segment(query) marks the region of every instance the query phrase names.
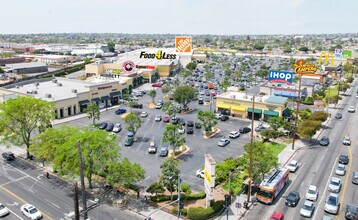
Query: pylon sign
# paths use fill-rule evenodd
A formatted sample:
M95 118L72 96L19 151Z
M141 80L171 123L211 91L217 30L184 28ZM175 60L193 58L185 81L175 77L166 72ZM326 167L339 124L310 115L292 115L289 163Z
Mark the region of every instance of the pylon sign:
M329 62L329 58L331 58L331 64L332 66L336 65L334 63L334 56L331 52L325 53L327 52L322 52L321 51L320 56L318 60L318 65L321 65L322 61L322 57L324 57L324 61L323 65L327 66Z

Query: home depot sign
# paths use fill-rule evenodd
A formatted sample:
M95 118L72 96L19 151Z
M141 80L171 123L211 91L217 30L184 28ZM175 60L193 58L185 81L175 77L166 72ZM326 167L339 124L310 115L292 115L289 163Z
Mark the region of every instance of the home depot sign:
M185 52L189 53L191 52L192 42L192 38L187 36L179 36L175 38L175 42L176 52Z

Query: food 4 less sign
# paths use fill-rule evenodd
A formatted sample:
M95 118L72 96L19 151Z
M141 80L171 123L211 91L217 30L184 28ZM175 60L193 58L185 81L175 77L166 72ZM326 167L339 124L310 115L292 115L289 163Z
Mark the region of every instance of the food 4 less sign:
M165 52L164 52L161 50L160 50L155 53L148 53L144 51L143 50L140 54L140 58L149 59L176 59L177 54L169 54Z

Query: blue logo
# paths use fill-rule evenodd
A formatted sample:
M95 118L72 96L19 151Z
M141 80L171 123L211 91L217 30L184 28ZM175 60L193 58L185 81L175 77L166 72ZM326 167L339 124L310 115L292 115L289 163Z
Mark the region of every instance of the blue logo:
M268 81L271 83L279 83L292 84L293 76L293 72L280 71L276 70L270 70L268 76Z

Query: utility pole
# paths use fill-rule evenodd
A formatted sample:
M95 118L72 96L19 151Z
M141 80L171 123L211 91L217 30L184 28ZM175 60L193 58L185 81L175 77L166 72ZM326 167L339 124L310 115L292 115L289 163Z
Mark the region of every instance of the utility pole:
M178 220L180 220L180 195L181 187L180 172L178 175L178 215L177 213L178 217Z
M254 94L252 98L253 100L252 107L251 124L251 134L250 147L250 151L249 168L249 185L248 189L247 204L249 204L250 200L251 192L252 174L252 155L253 139L254 121L254 116L255 100L255 96Z
M82 153L80 144L80 140L78 140L78 153L80 165L80 170L81 188L82 193L83 211L83 215L85 220L88 218L87 210L86 197L85 184L84 179L83 164L82 157Z
M230 172L229 176L229 180L228 193L229 199L230 197L229 201L231 201L231 195L230 190L231 178L232 172ZM229 216L229 206L228 206L226 212L227 220L228 220ZM231 204L227 204L229 205Z
M299 107L301 99L301 75L302 74L298 73L299 81L299 85L297 101L296 114L294 130L295 131L293 135L292 149L293 151L295 149L295 145L294 147L297 132L298 120L299 111Z
M79 220L79 210L78 195L78 189L77 180L74 184L74 208L75 216L75 220Z

